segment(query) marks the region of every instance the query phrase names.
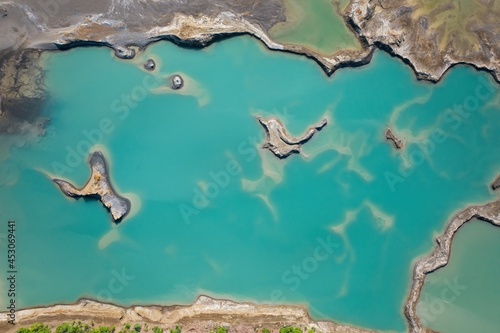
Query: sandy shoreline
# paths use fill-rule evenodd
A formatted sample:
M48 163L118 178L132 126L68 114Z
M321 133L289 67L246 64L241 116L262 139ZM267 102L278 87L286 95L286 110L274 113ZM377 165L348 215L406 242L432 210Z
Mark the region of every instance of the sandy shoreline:
M228 300L216 299L202 295L191 305L155 306L140 306L122 307L86 299L82 299L72 305L58 305L20 310L16 312L16 325L9 324L7 312L0 313L0 331L7 333L13 333L22 327L29 327L32 323L41 322L53 327L65 322L80 321L88 323L94 321L96 328L100 325L121 327L128 323L132 325L137 324L146 324L150 327L158 326L166 331L178 325L182 327L183 331L195 333L209 332L213 327L219 326L230 327L230 332L253 333L258 329L267 328L274 332L278 332L280 328L287 326L314 329L319 332L344 333L368 333L373 331L342 325L327 321L313 321L304 306L273 305L257 304L245 302L239 303Z

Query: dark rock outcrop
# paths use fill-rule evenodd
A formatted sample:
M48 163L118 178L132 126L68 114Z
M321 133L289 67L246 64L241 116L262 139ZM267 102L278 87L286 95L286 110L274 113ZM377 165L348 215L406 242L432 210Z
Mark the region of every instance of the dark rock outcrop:
M184 81L180 75L173 75L171 79L171 85L172 89L177 90L182 88L184 84Z
M495 191L496 190L499 188L500 188L500 174L493 182L491 185L491 189Z
M154 71L156 67L156 64L154 60L152 59L148 59L146 63L144 64L144 68L149 71Z
M393 132L391 128L387 128L385 135L386 140L388 140L392 142L394 147L397 149L402 149L404 145L404 144L403 140L397 137Z

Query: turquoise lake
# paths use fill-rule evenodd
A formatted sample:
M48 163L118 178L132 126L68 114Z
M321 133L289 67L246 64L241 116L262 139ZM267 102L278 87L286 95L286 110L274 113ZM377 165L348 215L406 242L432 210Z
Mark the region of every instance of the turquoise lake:
M368 66L341 69L328 78L318 65L305 57L270 51L251 37L238 37L219 42L200 50L181 48L169 42L156 42L132 60L117 60L107 48L81 48L45 54L46 84L50 93L43 115L50 119L45 135L34 141L27 137L2 137L0 143L7 153L0 163L0 220L17 220L19 308L75 301L82 296L120 304L191 304L200 293L240 301L306 305L314 318L332 320L368 328L400 332L406 330L402 308L409 288L412 262L432 249L435 236L440 233L451 216L468 205L489 202L498 197L488 186L500 172L500 90L489 74L460 65L449 71L438 85L416 80L409 66L379 50ZM100 148L108 159L110 175L117 192L132 199L133 212L117 226L99 201L66 198L49 177L67 179L80 188L91 174L87 159L91 150ZM290 133L298 136L321 119L328 118L329 124L302 147L302 154L281 160L260 148L265 135L255 116L280 118ZM383 135L388 125L407 143L403 151L396 151ZM185 78L185 86L177 91L170 90L167 80L175 73ZM141 67L148 58L156 59L158 69L149 73Z

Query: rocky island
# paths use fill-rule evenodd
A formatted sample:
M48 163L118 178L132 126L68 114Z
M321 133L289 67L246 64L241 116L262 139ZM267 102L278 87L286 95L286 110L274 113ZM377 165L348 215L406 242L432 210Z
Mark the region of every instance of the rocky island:
M385 139L391 141L393 145L396 149L402 149L404 145L404 144L403 140L397 137L393 132L391 128L387 128L386 132L385 133Z
M108 171L104 157L102 153L98 151L92 153L89 159L89 163L91 168L91 175L89 181L80 189L78 189L67 181L56 179L53 180L65 195L71 197L85 197L96 198L102 202L103 204L110 212L114 221L118 224L130 210L131 204L129 200L116 194L110 184Z
M282 123L276 118L272 117L264 120L262 117L257 117L258 121L262 125L266 132L266 141L261 148L270 150L273 154L282 159L287 157L294 153L300 153L301 145L310 140L316 132L321 130L326 125L328 120L324 119L314 126L309 128L302 136L296 138L288 134Z
M181 76L176 74L177 75L173 75L170 80L171 82L171 88L174 90L178 90L182 88L184 84L184 81Z
M154 60L152 59L148 59L144 65L143 64L144 69L148 70L149 71L154 71L156 67L156 64Z

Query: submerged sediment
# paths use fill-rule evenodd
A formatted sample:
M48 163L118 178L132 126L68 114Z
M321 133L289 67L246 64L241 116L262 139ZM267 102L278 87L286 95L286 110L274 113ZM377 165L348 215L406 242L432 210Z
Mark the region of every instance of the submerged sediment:
M89 159L89 163L91 168L91 175L89 180L87 183L82 189L78 189L69 182L55 178L54 181L65 195L71 197L89 197L99 199L110 212L114 221L117 223L130 211L131 205L129 200L116 194L113 189L110 183L109 176L105 160L103 154L98 151L92 153Z
M22 327L29 327L32 323L41 322L50 326L55 326L65 322L80 321L93 321L97 327L104 325L124 326L127 322L133 325L137 323L151 327L158 326L166 331L177 326L181 326L183 332L197 332L202 333L212 331L214 327L222 327L230 328L230 332L253 333L258 329L266 328L277 333L281 327L290 326L313 329L317 332L342 333L364 333L375 332L325 321L315 321L311 319L305 307L300 306L271 305L247 303L239 303L228 300L220 300L201 295L192 305L184 306L134 306L127 308L83 299L72 305L58 305L42 308L36 308L21 310L16 312L17 325L8 324L7 312L0 313L0 329L6 333L13 333Z
M448 224L443 234L436 238L436 245L433 251L427 256L417 261L413 268L411 289L405 304L405 314L408 324L411 333L423 333L431 331L424 328L416 312L416 308L419 301L423 286L427 275L448 264L450 256L452 243L454 237L461 226L475 218L492 224L500 227L500 200L481 205L469 206L454 216Z
M258 121L262 125L266 132L266 140L262 147L264 149L268 149L275 155L280 158L285 158L294 153L300 153L301 145L310 140L316 132L321 130L326 125L328 120L324 119L314 126L309 128L302 136L296 138L288 134L281 121L273 117L264 120L262 117L257 117Z

